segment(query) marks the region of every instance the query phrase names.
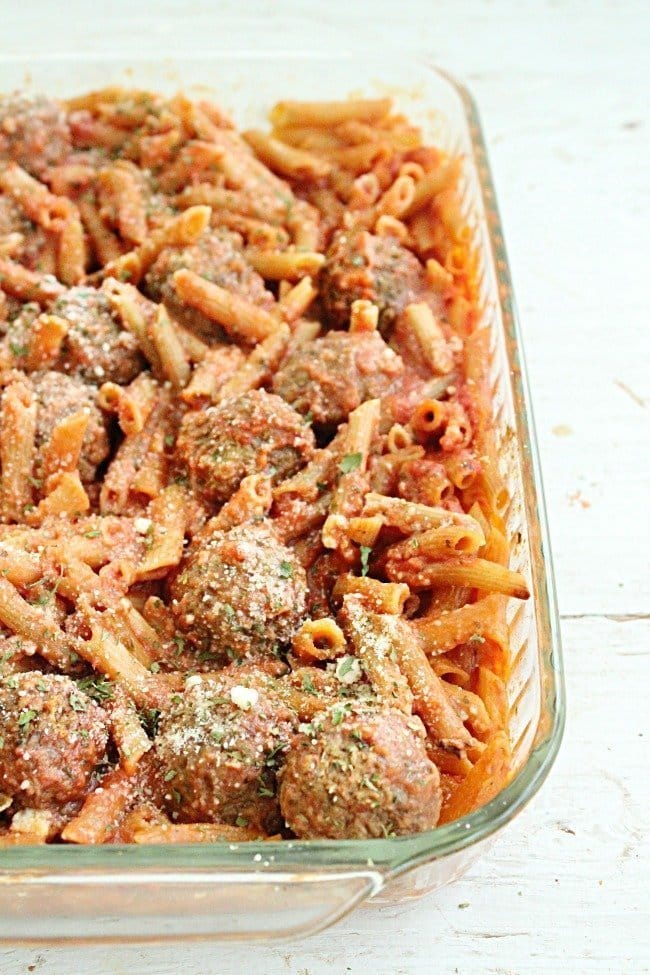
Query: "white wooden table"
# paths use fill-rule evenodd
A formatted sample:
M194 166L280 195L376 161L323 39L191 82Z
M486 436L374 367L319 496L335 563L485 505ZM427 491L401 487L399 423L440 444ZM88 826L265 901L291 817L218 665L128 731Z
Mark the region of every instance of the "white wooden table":
M238 2L136 3L114 0L88 24L90 4L69 0L64 4L3 4L3 50L35 54L77 46L99 51L152 51L212 46L246 47L265 30L269 44L312 47L349 46L351 39L374 47L424 51L466 81L478 99L491 152L525 336L551 523L567 669L569 718L563 751L541 796L496 843L491 853L459 883L403 910L365 909L331 931L307 942L276 947L190 946L170 948L7 949L0 951L1 975L142 975L225 975L258 971L262 975L429 975L527 975L537 973L639 975L650 970L650 791L648 772L650 663L649 520L650 420L648 291L650 242L649 166L650 12L647 2L479 0L461 3L305 2Z

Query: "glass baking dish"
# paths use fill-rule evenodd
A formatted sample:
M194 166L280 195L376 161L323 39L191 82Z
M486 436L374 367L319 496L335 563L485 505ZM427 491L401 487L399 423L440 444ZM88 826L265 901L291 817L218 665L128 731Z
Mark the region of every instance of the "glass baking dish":
M526 603L510 603L508 619L513 660L508 690L512 712L511 733L516 773L509 785L489 804L463 819L419 835L370 841L308 841L178 846L38 847L8 848L0 851L0 941L55 941L60 939L130 941L194 938L294 938L321 930L366 900L395 902L422 895L460 876L540 788L558 752L564 724L564 696L560 640L538 459L521 350L521 341L501 227L476 107L466 89L422 59L351 55L302 55L277 51L272 53L221 53L132 58L55 55L34 60L0 57L0 92L21 88L63 96L118 83L170 92L180 90L213 97L231 111L240 127L260 124L271 105L281 98L341 98L351 94L392 94L399 108L423 127L427 140L465 158L463 205L480 259L481 295L493 338L491 369L495 420L505 481L512 499L506 518L514 546L511 564L528 578L533 597Z

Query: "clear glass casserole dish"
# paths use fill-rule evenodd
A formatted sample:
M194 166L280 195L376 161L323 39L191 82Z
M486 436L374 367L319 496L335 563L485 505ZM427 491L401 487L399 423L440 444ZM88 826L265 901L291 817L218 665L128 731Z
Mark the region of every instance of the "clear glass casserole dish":
M400 61L368 56L302 56L277 52L146 58L52 56L35 63L8 57L0 58L0 92L21 88L64 96L114 84L211 95L244 127L260 123L273 103L282 98L342 98L349 94L392 94L398 108L423 127L426 140L464 158L463 203L480 261L481 295L493 338L491 366L495 423L504 480L512 498L506 517L513 544L512 567L525 574L533 594L529 602L509 605L508 622L513 658L508 687L515 774L508 786L490 803L465 818L420 835L367 841L301 841L181 846L17 847L0 851L0 940L5 942L67 939L133 941L172 938L293 938L323 929L366 900L395 902L424 894L460 876L478 857L492 839L537 792L548 773L560 746L564 721L564 696L560 640L538 459L521 350L521 341L501 227L476 107L467 91L444 73L415 58Z

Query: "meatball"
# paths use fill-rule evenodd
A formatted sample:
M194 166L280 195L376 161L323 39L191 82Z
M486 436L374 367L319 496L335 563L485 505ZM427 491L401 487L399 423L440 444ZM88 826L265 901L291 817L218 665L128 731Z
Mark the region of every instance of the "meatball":
M270 307L273 303L273 296L265 289L263 279L248 263L241 249L242 243L240 236L223 229L216 229L204 233L194 244L184 248L167 248L163 250L145 276L144 285L147 294L155 301L164 302L173 316L190 328L209 335L215 332L215 323L196 310L188 307L178 298L172 279L175 272L181 269L188 269L210 281L235 293L260 307Z
M108 297L102 292L86 286L79 286L68 289L57 299L52 308L53 313L67 320L70 326L62 345L60 359L56 366L60 371L69 372L95 384L111 381L123 385L129 383L145 366L135 337L123 329L113 314Z
M391 708L381 709L366 705L338 704L313 721L306 732L298 737L288 753L279 777L280 808L287 824L299 838L372 838L423 831L437 826L441 804L440 776L437 769L426 754L424 728L419 718Z
M170 711L162 716L154 746L157 786L161 800L173 818L187 822L220 822L249 826L274 832L282 825L276 795L275 769L293 734L294 714L264 691L253 686L249 677L226 676L218 681L202 679L198 675L188 678L184 694L174 696Z
M192 488L205 502L218 503L227 500L238 487L244 476L256 473L268 473L278 482L293 474L311 458L314 447L314 434L301 416L278 396L259 390L254 390L201 412L189 412L184 417L177 442L177 457L188 472Z
M82 799L88 790L93 769L102 759L108 736L103 711L69 677L32 671L0 678L0 791L13 798L14 807L44 808Z
M332 331L322 337L296 347L285 360L274 377L273 390L300 412L311 416L316 424L337 424L346 420L349 413L367 399L384 396L394 387L403 370L402 359L387 346L379 334Z
M321 295L327 315L334 326L343 326L348 323L352 303L358 299L368 299L378 306L380 315L380 329L385 333L390 329L395 319L408 303L416 300L425 289L424 269L414 254L401 245L395 237L374 235L363 229L343 230L336 234L328 251L321 279Z
M89 484L94 481L97 466L108 456L110 447L104 417L96 403L96 389L87 385L77 377L50 371L33 374L30 378L38 408L37 414L35 443L37 450L36 456L35 475L39 478L42 459L42 447L49 442L53 429L62 419L83 410L89 417L79 462L79 473L82 481Z
M170 585L171 609L178 628L204 660L223 662L274 653L278 646L288 642L302 621L305 611L307 586L305 572L292 551L278 540L269 521L239 525L226 532L207 530L197 537Z
M0 158L13 160L35 176L41 177L49 167L62 163L71 151L71 137L63 107L56 102L43 96L28 96L19 92L0 98Z

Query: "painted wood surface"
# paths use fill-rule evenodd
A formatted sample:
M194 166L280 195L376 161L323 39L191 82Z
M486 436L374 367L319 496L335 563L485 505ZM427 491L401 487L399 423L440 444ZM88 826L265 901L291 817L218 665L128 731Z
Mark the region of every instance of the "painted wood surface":
M41 56L56 49L131 52L226 48L371 46L408 61L408 51L419 50L466 81L479 102L495 175L524 332L546 485L567 667L569 718L563 751L543 792L462 881L420 902L400 909L365 908L331 931L304 943L270 947L214 945L173 948L2 949L1 975L179 975L223 975L257 972L267 975L455 975L546 975L560 970L570 975L639 975L650 970L650 791L648 771L650 664L649 519L650 423L648 288L650 243L649 149L650 11L647 2L472 0L465 2L304 3L297 0L126 4L117 0L90 16L88 3L69 0L64 4L6 4L3 10L3 51Z

